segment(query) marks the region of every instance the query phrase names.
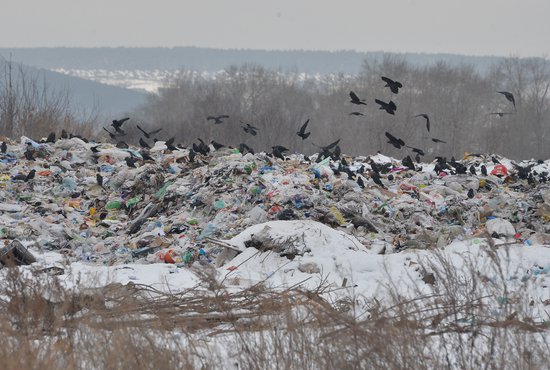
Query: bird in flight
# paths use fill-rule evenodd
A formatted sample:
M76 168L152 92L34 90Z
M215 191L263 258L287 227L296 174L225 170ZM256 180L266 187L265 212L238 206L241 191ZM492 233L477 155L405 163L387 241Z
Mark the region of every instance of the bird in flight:
M223 119L228 118L229 118L229 115L219 115L217 116L209 116L207 117L207 121L213 120L214 122L214 124L219 124L223 123Z
M349 114L349 115L358 116L364 116L364 114L360 112L355 111L350 113Z
M516 107L514 95L512 93L505 91L497 91L498 93L503 94L505 98L513 104L515 111L516 109Z
M289 150L283 146L279 145L277 145L272 147L272 156L285 160L283 153Z
M103 127L103 128L109 135L111 139L115 140L117 136L124 136L124 134L117 134L116 132L114 133L109 131L107 128Z
M364 98L362 101L353 91L350 91L349 95L351 99L350 101L352 104L361 105L368 105L364 102Z
M431 138L432 141L436 143L442 143L446 144L446 141L444 141L440 139L435 138Z
M414 116L415 118L418 117L422 117L426 119L426 126L428 133L430 130L430 120L428 115L424 113L420 114Z
M148 137L148 139L153 135L161 131L163 129L161 128L157 129L149 132L147 132L144 130L138 125L137 126L138 130L140 130L147 139Z
M252 136L256 136L259 129L247 123L246 126L241 126L245 132L251 134ZM245 123L243 122L241 121L241 123Z
M397 110L397 107L394 102L390 100L388 103L385 102L378 99L375 99L375 102L380 105L380 110L384 110L389 114L394 115L396 110Z
M111 125L115 130L117 132L123 135L126 133L122 130L122 126L124 123L125 122L130 119L129 117L125 117L125 118L118 120L112 120L112 124Z
M339 139L334 142L326 146L320 146L313 144L315 146L323 150L324 151L328 151L333 148L337 146L339 143L341 139Z
M309 119L301 126L300 130L297 133L298 136L302 138L302 140L304 140L308 137L310 136L311 132L305 133L308 124L310 120Z
M397 81L395 81L387 77L382 76L381 79L386 82L386 83L385 87L389 87L393 94L398 94L399 88L401 88L403 87L401 83Z
M388 143L389 143L398 149L402 149L400 148L406 145L402 139L398 139L392 135L388 132L385 132L385 136L389 139Z
M150 146L143 140L144 139L140 137L139 142L140 146L143 148L150 149Z

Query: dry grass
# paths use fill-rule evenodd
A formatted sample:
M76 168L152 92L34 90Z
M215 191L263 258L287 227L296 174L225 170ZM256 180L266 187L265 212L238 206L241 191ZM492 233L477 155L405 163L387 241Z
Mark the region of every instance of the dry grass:
M275 291L260 283L245 290L228 290L207 274L199 272L204 285L176 294L167 294L147 286L111 284L101 289L65 290L55 277L37 271L33 277L22 275L18 269L9 269L0 292L0 351L3 369L179 369L183 368L296 369L362 369L366 368L413 369L532 369L544 367L548 344L548 325L533 318L526 293L514 291L507 285L506 264L495 251L495 246L488 245L487 254L492 256L490 266L480 266L478 260L464 257L465 270L457 271L443 254L436 253L419 267L419 273L431 276L429 293L420 285L413 298L400 293L399 284L393 282L387 285L388 296L384 301L342 294L345 290L322 285L314 292L303 291L298 287ZM488 283L486 275L492 271L500 278Z

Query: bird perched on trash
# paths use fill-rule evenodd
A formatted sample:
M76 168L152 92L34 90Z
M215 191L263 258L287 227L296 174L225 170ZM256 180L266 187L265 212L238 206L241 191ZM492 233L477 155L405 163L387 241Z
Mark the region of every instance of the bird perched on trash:
M45 142L46 143L55 143L56 139L56 135L55 132L51 132L48 136Z
M364 99L360 99L352 90L351 92L350 90L349 95L351 99L350 101L352 104L361 105L368 105L366 104Z
M150 149L150 146L143 140L144 139L140 137L139 142L140 146L143 148Z
M129 149L129 145L125 142L123 141L119 141L116 143L116 147L120 149Z
M64 129L62 129L61 134L61 138L64 139L68 139L68 134L66 130Z
M117 132L123 135L127 134L122 129L122 125L131 118L127 117L119 120L112 120L112 124L111 125L115 130Z
M480 169L483 176L487 176L488 174L487 169L485 165L481 165Z
M397 110L397 107L394 102L390 100L388 103L385 102L378 99L375 99L375 102L380 105L379 109L381 110L385 110L388 114L395 115L395 111Z
M135 168L137 167L135 165L136 161L132 156L128 156L130 157L125 157L125 161L128 167Z
M411 155L407 155L402 161L402 165L403 165L410 169L410 170L415 171L416 169L411 157L409 156Z
M157 129L149 132L147 132L138 125L135 126L142 132L145 137L146 138L148 139L153 135L161 131L163 129L161 128Z
M285 147L280 145L275 145L277 146L272 146L272 156L280 159L285 160L284 155L283 153L289 151L287 150L290 150Z
M426 126L428 133L430 130L430 119L428 115L424 113L420 113L422 114L415 115L414 117L421 117L425 118L426 122Z
M199 144L197 145L193 144L193 150L205 156L210 152L210 150L209 146L205 144L205 143L201 138L197 138L197 139L199 142Z
M146 161L153 161L154 163L154 159L152 158L148 149L143 148L143 149L140 150L140 154L143 160Z
M358 176L357 179L357 184L361 187L359 188L364 189L365 187L364 181L363 180L361 176Z
M305 131L310 120L311 119L307 119L300 129L297 133L298 136L302 138L302 140L304 140L308 137L310 136L311 132L306 133Z
M207 117L207 121L213 120L214 122L214 124L219 124L223 123L223 119L228 118L229 118L229 115L219 115L217 116L209 116Z
M385 132L385 136L389 139L388 143L394 146L395 148L400 149L402 149L400 148L406 145L402 139L398 139L392 135L388 132Z
M385 187L381 180L380 175L376 172L374 171L370 171L370 176L374 182L376 184L383 188L385 188Z
M256 136L259 129L247 123L246 126L241 126L245 132L253 136ZM245 123L243 122L241 121L241 123Z
M497 91L498 93L503 94L506 99L513 104L515 111L516 109L516 107L514 95L512 93L505 91Z
M467 195L469 199L472 199L473 198L475 194L474 189L470 188L468 191Z
M244 155L248 153L254 154L255 153L253 149L249 146L247 144L241 143L238 148L242 155Z
M4 155L7 151L7 146L6 142L3 141L1 145L0 144L0 149L1 153L4 153Z
M474 175L477 175L477 172L474 166L475 165L471 165L469 169L469 171L472 175L476 176Z
M28 174L19 174L12 176L12 180L15 180L27 182L35 177L36 170L32 169Z
M96 176L96 181L99 186L103 186L103 178L101 174L97 173Z
M92 146L91 145L90 150L93 151L91 152L96 154L100 152L99 149L98 151L99 145L95 145L97 146Z
M397 81L395 81L387 77L382 76L381 79L386 82L386 85L383 87L389 87L393 94L398 94L399 88L401 88L403 87L401 83Z
M35 161L34 154L34 150L32 150L29 146L26 151L24 153L25 158L30 161Z
M214 150L218 150L226 146L213 140L211 140L210 144L211 144L214 149Z
M175 137L173 137L165 141L165 144L167 148L167 150L171 151L178 150L179 150L178 148L174 146Z

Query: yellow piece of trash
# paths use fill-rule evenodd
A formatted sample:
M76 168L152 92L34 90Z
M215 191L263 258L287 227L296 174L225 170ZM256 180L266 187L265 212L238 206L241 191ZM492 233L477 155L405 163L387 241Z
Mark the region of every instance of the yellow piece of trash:
M330 212L333 214L340 225L343 226L347 223L346 222L341 212L334 206L330 208Z

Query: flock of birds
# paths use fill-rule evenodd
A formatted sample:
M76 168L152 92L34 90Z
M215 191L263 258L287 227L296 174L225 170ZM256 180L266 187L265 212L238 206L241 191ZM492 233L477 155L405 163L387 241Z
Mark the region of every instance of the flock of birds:
M341 157L340 139L324 146L312 144L320 150L316 160L319 162L326 158L330 158L339 164L332 169L337 174L342 172L347 173L349 178L356 180L360 187L364 187L364 182L361 176L364 172L364 165L355 171L351 170L345 158ZM162 128L147 131L136 125L142 136L139 140L141 159L134 155L125 158L126 164L135 169L137 160L153 160L149 153L150 145L146 140L153 139L154 143L158 141L155 135L161 132ZM403 86L400 82L387 77L383 76L381 78L393 94L388 102L378 99L373 100L380 109L391 115L395 115L398 106L392 99L394 94L397 95ZM113 130L103 127L111 139L115 141L118 148L129 149L128 143L118 139L128 134L123 127L130 117L125 118L112 120L111 126ZM476 171L473 166L468 169L453 158L449 161L442 157L436 157L435 171L438 173L445 170L460 174L469 172L475 175ZM206 156L212 150L217 150L225 146L213 140L208 144L198 137L198 143L192 143L188 157L189 161L193 162L197 154ZM406 145L403 140L386 131L387 142L397 149L408 148L414 153L416 162L420 163L425 153L422 149ZM369 175L377 185L384 187L379 175L389 173L389 164L385 165L376 164L371 158ZM289 149L281 145L274 145L270 154L273 157L285 160L285 154ZM311 120L307 119L295 134L303 140L308 139L312 133L307 130ZM367 106L366 100L361 98L354 92L350 90L349 95L351 104L358 106ZM250 124L240 121L244 132L252 136L257 136L260 129ZM226 119L231 118L226 114L214 116L209 116L205 119L217 125L223 124ZM175 136L164 142L167 151L173 151L185 149L182 145L174 145ZM33 179L35 175L35 170L31 170L28 174L19 174L12 177L16 180L28 181ZM420 113L413 116L413 118L423 118L426 124L426 128L429 133L432 125L428 113ZM29 143L24 155L27 160L34 161L34 148ZM411 157L408 155L402 160L402 164L410 169L415 170L416 168ZM254 150L246 144L242 143L237 146L242 154L250 153L254 154ZM512 93L505 91L496 91L505 97L516 108L515 100ZM62 139L77 137L88 143L88 140L78 135L69 134L63 129L60 135ZM40 142L51 143L56 142L56 136L53 132ZM512 112L492 112L488 114L502 116L514 113ZM99 145L91 146L91 151L96 155L100 152ZM0 147L1 153L6 153L7 145L4 141ZM98 173L96 178L99 185L103 185L103 177ZM436 143L447 143L443 140L431 137L431 140ZM354 111L349 114L362 117L365 113ZM529 170L520 167L519 172L528 174ZM481 171L485 176L487 171L485 166L481 166Z

